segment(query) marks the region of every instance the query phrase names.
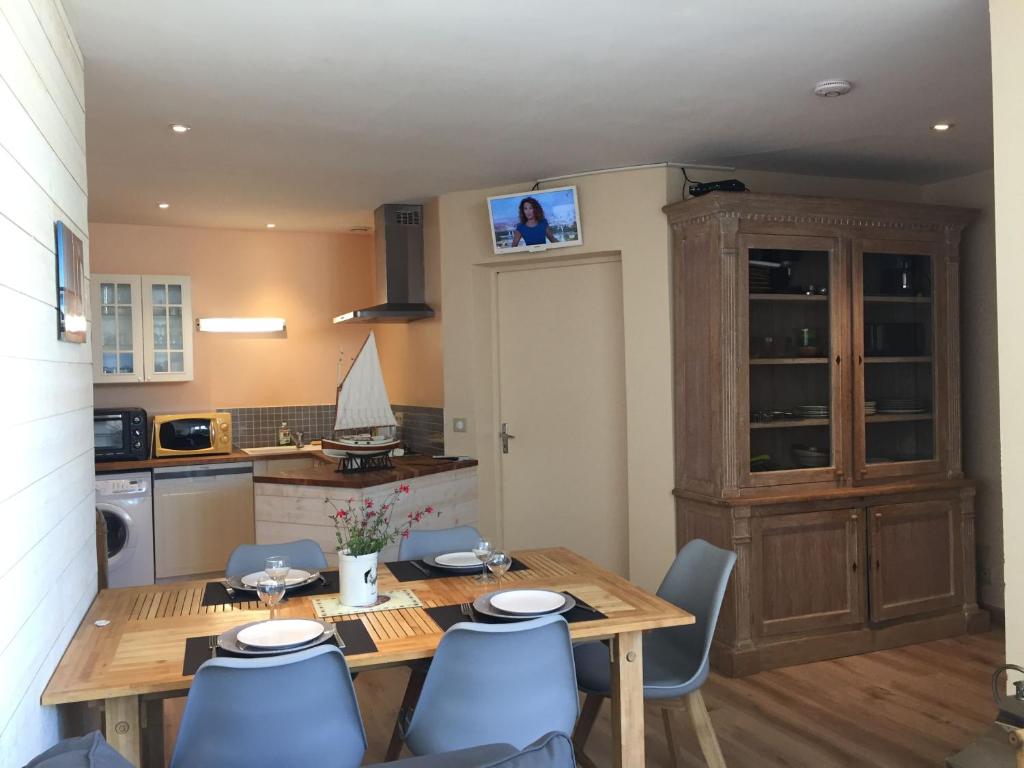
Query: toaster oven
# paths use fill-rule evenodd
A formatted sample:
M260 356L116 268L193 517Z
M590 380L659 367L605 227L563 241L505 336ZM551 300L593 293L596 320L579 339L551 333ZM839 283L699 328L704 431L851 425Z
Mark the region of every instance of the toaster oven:
M231 414L224 412L204 412L185 414L167 414L153 416L153 458L231 453L232 447L232 425Z
M145 460L149 458L148 420L146 411L140 408L95 408L94 413L94 433L95 461L100 462L108 461Z

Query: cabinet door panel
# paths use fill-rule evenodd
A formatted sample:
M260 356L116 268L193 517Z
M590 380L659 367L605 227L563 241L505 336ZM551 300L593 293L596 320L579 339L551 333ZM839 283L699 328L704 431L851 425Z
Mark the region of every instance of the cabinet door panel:
M142 279L143 309L143 324L145 335L145 357L146 377L148 381L191 381L193 377L193 362L192 345L193 337L190 278L182 276L144 275Z
M864 534L864 519L862 510L844 509L752 519L753 583L752 605L755 633L762 636L782 634L863 623L865 602L862 558Z
M871 523L871 617L873 621L882 621L956 606L962 603L962 564L957 527L957 505L950 501L928 501L881 506L869 508Z
M141 281L138 275L93 274L91 280L91 301L94 325L92 342L93 358L93 374L95 383L141 383L144 378Z

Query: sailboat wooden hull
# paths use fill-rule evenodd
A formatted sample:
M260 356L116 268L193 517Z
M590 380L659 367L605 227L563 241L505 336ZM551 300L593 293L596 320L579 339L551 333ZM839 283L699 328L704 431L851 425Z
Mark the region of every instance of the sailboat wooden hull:
M343 453L348 456L362 456L380 454L396 449L400 446L400 441L396 439L377 440L373 439L323 439L321 443L322 449L330 455L336 452L339 454Z

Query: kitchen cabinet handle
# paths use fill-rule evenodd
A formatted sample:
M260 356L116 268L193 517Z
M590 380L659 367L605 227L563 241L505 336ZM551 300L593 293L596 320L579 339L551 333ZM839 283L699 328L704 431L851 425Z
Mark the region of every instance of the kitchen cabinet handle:
M837 354L835 360L835 361L837 365L841 364L841 356Z
M855 572L857 571L857 564L855 560L852 564L852 571Z

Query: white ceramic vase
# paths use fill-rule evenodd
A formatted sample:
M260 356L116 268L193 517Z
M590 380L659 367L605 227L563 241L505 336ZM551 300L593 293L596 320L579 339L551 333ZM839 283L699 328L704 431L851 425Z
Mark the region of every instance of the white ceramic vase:
M376 603L378 596L377 584L378 552L359 556L353 556L339 550L338 554L339 562L339 601L343 606L358 607L370 606Z

